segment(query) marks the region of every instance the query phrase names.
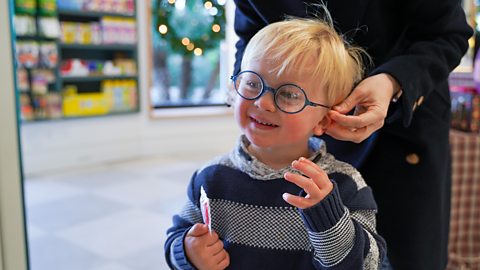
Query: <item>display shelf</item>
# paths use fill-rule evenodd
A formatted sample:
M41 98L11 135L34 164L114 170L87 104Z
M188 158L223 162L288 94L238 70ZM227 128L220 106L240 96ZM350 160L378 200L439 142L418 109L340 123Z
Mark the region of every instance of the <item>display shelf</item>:
M49 38L43 36L38 23L39 18L43 16L38 9L27 14L33 18L29 20L23 19L37 28L16 38L23 54L17 54L15 59L24 60L27 64L19 65L23 70L18 72L23 80L17 86L20 96L23 122L43 122L52 120L85 118L95 116L121 115L139 111L138 91L137 27L135 1L128 1L130 6L120 6L116 0L105 0L111 2L111 10L94 11L65 8L65 2L58 2L53 13L61 30L59 38ZM42 69L46 66L43 62L45 57L50 57L51 53L47 46L55 46L56 66L52 68L54 79L48 82L44 88L38 88L38 79L32 71L36 69ZM61 74L86 74L84 70L97 75L81 76L70 76ZM70 61L75 61L75 65L69 66ZM112 68L116 75L103 75L113 73ZM36 61L32 66L29 61Z
M82 44L72 43L74 44L66 43L60 43L59 45L61 49L69 49L90 50L108 50L113 51L111 50L124 51L130 51L135 50L137 49L136 44Z
M97 18L98 19L102 17L108 16L115 17L134 18L135 14L120 13L112 12L102 12L83 10L74 10L60 9L62 10L58 10L58 15L62 17L88 18L93 19Z
M79 82L93 82L107 80L114 80L137 79L137 75L117 75L113 76L109 75L99 75L97 76L63 76L60 78L64 83Z
M52 37L48 37L33 35L17 35L14 37L18 40L27 40L44 41L51 41L55 42L59 39L57 38Z
M38 123L38 124L42 123L46 123L56 121L66 121L66 120L70 121L86 119L94 117L97 118L104 118L112 116L123 116L130 115L133 113L137 113L141 110L137 109L124 112L111 112L107 114L90 115L82 116L64 116L56 118L44 119L41 118L37 119L33 119L28 121L28 124L33 124Z

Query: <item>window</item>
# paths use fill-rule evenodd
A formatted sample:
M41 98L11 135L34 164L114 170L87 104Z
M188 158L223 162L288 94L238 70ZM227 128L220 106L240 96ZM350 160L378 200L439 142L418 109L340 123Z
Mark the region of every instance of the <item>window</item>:
M226 56L223 52L226 28L226 17L225 0L151 0L152 13L151 26L152 47L151 58L152 64L150 98L151 107L155 109L186 107L213 106L225 106L226 94L225 86L227 75L225 71Z

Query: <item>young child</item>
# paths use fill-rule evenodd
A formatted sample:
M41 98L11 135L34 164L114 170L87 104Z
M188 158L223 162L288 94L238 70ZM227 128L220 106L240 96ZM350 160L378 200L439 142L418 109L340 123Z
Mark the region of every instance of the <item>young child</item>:
M330 107L344 99L362 75L362 50L348 45L334 30L331 23L312 19L290 19L281 22L270 24L255 35L246 48L241 72L232 77L237 96L234 103L234 114L243 134L234 150L195 172L188 188L188 201L181 213L173 217L173 226L168 231L168 238L165 244L166 259L170 267L176 269L302 269L379 269L386 257L386 245L375 229L377 207L370 189L357 171L350 165L336 160L327 151L324 142L313 135L322 135L330 122L327 113Z

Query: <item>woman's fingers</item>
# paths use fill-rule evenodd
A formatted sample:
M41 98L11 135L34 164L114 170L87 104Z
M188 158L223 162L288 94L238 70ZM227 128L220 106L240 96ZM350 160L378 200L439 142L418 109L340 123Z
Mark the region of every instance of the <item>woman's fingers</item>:
M326 133L338 140L351 141L359 143L367 138L373 133L384 125L385 118L393 95L399 91L399 86L395 79L389 75L381 73L365 79L353 89L352 93L342 102L329 111L329 116L332 122L327 129ZM354 108L356 109L354 115L348 115L346 114Z
M328 127L325 132L325 133L338 140L349 141L359 143L366 139L377 130L381 128L384 123L383 121L377 122L371 125L360 128L357 128L345 126L333 121Z
M374 109L370 108L365 111L360 113L357 115L348 115L342 114L333 110L329 111L329 117L335 122L343 126L353 128L362 128L371 125L375 124L375 123L384 121L384 116L380 112Z

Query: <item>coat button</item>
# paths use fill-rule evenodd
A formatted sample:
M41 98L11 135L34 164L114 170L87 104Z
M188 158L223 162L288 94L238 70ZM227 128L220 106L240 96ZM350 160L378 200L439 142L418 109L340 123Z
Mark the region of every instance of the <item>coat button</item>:
M415 165L419 163L420 159L418 155L414 153L411 153L407 155L406 158L407 163L412 164L410 165Z
M424 96L420 96L417 100L416 104L418 105L416 106L420 106L423 102L424 100Z

